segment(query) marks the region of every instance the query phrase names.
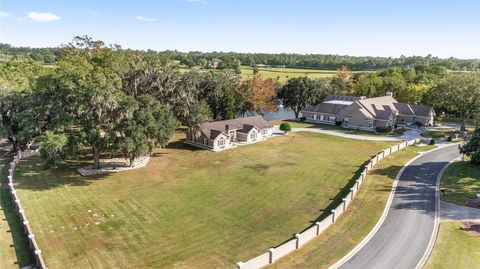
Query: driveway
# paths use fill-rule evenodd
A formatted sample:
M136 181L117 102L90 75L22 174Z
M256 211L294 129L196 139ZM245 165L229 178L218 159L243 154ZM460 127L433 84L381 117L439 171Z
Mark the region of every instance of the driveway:
M440 205L440 218L442 222L451 221L469 221L480 222L480 209L464 206L446 202L441 200Z
M448 163L459 156L457 146L448 146L425 154L408 165L400 176L396 190L386 218L380 227L370 240L338 268L347 269L372 268L379 269L411 269L416 267L428 247L432 233L435 227L435 216L436 210L435 203L436 197L435 193L437 176Z

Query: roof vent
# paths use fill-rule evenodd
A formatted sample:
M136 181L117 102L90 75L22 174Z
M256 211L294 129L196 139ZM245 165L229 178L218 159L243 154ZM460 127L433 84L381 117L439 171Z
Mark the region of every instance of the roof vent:
M360 96L360 100L366 99L366 96Z
M386 95L384 96L388 96L393 97L393 92L386 92Z

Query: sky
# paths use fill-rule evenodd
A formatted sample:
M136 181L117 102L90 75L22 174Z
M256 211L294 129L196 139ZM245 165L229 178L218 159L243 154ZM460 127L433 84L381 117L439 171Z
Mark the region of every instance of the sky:
M480 58L480 0L342 0L338 1L314 0L152 0L0 0L0 42L14 45L35 47L56 46L67 43L75 36L86 35L109 44L120 44L123 48L190 51L219 51L289 53L308 53L392 57L417 55L422 56L431 55L441 57Z

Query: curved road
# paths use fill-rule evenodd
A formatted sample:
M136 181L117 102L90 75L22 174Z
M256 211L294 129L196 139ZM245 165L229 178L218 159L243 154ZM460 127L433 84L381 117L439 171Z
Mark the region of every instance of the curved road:
M382 225L369 241L354 255L339 267L343 269L373 268L378 269L412 269L416 267L427 249L434 228L435 210L435 189L437 176L444 166L454 159L459 156L457 145L443 148L424 155L408 165L400 176L390 209Z

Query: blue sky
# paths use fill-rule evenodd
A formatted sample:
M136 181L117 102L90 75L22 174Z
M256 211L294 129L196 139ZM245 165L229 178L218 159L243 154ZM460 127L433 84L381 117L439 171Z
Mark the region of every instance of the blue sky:
M88 35L106 42L119 44L125 48L192 51L285 52L382 56L419 55L424 56L428 54L441 57L480 58L480 1L470 0L356 0L327 1L301 0L242 0L82 0L0 0L0 42L21 46L57 46L68 42L76 35Z

